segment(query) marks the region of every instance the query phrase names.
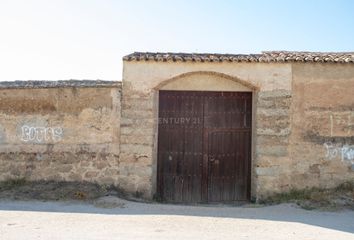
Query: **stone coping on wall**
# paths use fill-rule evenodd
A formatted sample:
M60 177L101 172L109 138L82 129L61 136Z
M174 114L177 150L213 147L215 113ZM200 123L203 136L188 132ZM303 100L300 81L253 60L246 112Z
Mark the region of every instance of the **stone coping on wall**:
M27 88L25 89L42 88L65 88L76 87L84 88L107 87L121 87L121 81L94 80L59 80L55 81L45 80L33 80L21 81L18 80L14 81L4 81L0 82L0 89L20 89Z

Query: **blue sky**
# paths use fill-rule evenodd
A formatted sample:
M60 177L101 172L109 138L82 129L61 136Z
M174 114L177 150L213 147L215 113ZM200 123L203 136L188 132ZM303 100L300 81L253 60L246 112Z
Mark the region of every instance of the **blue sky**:
M122 79L122 57L134 51L206 52L217 53L256 53L266 50L325 51L354 51L354 1L346 0L306 0L287 1L275 0L262 1L258 0L213 0L144 0L129 1L109 0L0 0L0 81L15 80L99 79L116 80Z

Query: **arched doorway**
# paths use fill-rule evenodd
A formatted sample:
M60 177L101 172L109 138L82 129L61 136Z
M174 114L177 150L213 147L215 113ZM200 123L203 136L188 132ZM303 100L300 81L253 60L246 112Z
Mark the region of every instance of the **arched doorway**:
M159 94L159 113L158 130L157 193L160 198L169 202L221 202L246 201L250 199L251 161L252 98L252 89L234 80L218 74L196 73L198 74L187 74L160 87Z

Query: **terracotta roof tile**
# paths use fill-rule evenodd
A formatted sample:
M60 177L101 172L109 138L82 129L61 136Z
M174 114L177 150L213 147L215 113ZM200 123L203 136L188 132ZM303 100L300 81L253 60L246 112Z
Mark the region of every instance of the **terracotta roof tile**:
M203 53L205 54L197 53L171 53L135 52L124 57L123 58L124 61L163 61L184 62L188 61L195 62L262 62L266 63L271 62L319 62L342 63L354 63L354 52L302 52L280 51L267 51L260 54L215 54Z

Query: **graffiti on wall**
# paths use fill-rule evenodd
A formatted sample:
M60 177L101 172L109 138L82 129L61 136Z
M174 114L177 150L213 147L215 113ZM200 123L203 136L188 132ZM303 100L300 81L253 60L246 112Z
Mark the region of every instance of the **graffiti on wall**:
M326 155L325 157L330 160L334 159L338 157L344 162L351 164L354 164L354 145L336 145L330 142L324 143L324 145L326 151Z
M339 113L333 113L329 115L329 128L331 137L336 136L352 136L352 131L354 128L353 117L354 119L354 112L350 111L351 112ZM354 170L354 145L342 144L330 142L326 142L323 146L324 146L326 153L325 158L328 160L340 159L343 163L351 165L353 172Z
M21 136L21 140L25 142L34 142L38 143L53 142L57 142L61 140L62 138L63 133L63 129L60 127L36 127L25 125L24 124L21 128L21 132L22 132Z

